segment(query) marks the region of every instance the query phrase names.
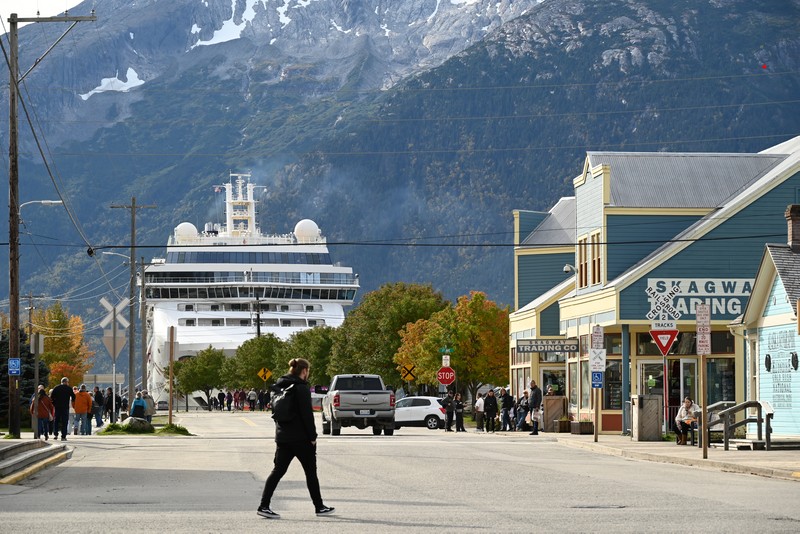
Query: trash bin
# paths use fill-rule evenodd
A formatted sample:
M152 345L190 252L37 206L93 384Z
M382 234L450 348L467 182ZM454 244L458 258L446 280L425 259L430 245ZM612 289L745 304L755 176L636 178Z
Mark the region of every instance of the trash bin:
M632 419L632 439L635 441L661 441L662 437L663 418L662 405L662 396L656 395L639 395L631 397L632 403L631 411Z

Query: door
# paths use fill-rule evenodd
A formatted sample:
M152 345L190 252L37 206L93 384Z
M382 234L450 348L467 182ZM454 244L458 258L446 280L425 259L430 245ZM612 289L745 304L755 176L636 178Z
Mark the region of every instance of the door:
M566 385L566 369L562 366L558 368L545 368L541 370L541 379L539 384L543 394L547 391L548 386L552 386L553 392L554 395L567 396Z
M668 421L673 421L682 403L684 397L690 397L693 401L697 401L698 384L697 375L697 359L669 360L669 404Z

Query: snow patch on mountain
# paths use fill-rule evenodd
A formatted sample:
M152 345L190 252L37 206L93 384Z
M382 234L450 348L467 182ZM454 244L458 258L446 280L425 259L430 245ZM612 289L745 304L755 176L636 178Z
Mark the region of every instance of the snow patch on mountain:
M134 69L129 67L126 73L126 77L127 81L119 80L118 73L112 78L103 78L98 86L87 93L79 95L82 100L86 101L93 95L109 91L126 92L133 88L143 85L145 82L139 78L138 74Z

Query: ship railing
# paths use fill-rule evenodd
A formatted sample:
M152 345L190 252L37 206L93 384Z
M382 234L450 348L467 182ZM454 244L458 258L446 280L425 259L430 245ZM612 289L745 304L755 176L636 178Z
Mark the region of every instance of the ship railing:
M248 273L232 273L228 275L217 275L209 277L187 276L174 276L164 277L148 275L146 285L161 284L237 284L248 283L314 286L345 285L354 286L358 285L358 276L341 273L313 273L312 275L296 273Z

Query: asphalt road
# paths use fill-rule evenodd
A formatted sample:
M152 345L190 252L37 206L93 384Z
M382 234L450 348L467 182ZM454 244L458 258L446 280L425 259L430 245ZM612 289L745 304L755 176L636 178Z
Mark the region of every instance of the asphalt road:
M180 414L176 421L189 429L195 437L72 437L73 458L12 486L0 486L0 532L232 532L245 533L279 529L284 532L386 532L465 532L489 529L496 532L526 532L544 530L567 532L797 532L800 528L799 485L794 482L671 465L630 460L562 446L542 435L454 433L402 428L391 437L373 436L369 430L343 429L341 437L321 436L318 445L319 475L326 504L336 507L336 516L317 518L309 499L301 467L295 461L279 486L271 506L283 516L276 522L255 515L264 481L272 465L274 425L267 414L229 413Z

